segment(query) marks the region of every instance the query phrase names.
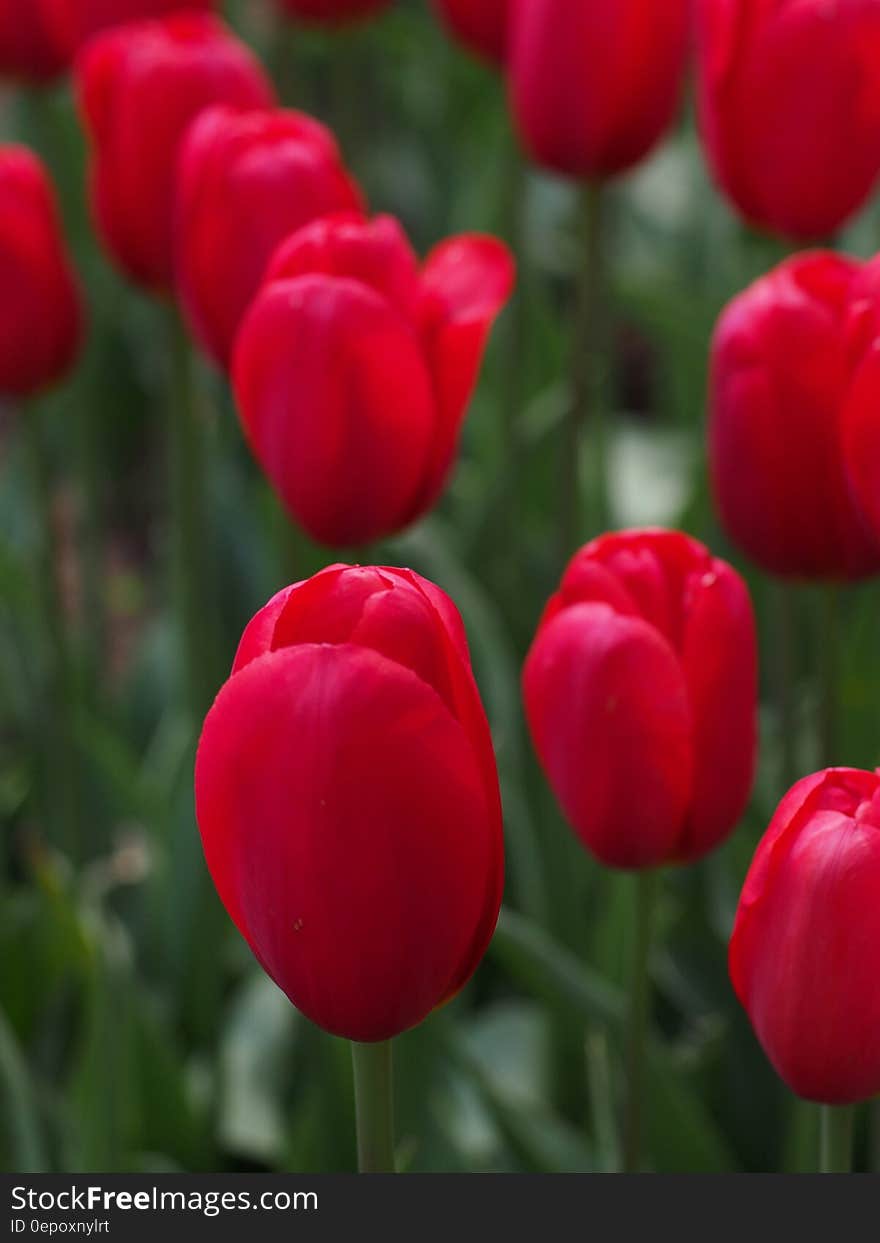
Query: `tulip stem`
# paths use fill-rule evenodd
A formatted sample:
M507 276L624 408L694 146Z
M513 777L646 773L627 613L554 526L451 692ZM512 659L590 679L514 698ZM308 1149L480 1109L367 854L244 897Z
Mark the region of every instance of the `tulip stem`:
M582 209L582 264L577 299L571 362L572 399L563 440L561 554L566 563L581 541L583 531L581 493L581 442L585 427L592 423L592 468L596 531L605 530L608 519L606 431L602 408L600 379L602 363L601 330L604 298L602 253L603 241L603 190L601 182L593 182L584 187Z
M44 701L40 731L46 742L48 769L44 783L51 792L61 840L57 843L76 858L79 846L77 838L77 786L73 712L76 679L65 628L63 599L58 577L59 569L53 522L53 495L47 447L43 433L43 411L36 401L22 412L23 433L32 489L35 518L38 529L38 586L40 621L44 633L48 658L48 692Z
M820 1173L846 1173L851 1172L854 1122L854 1108L850 1106L835 1106L823 1105L821 1109L820 1162Z
M797 636L797 609L796 588L786 581L773 583L775 599L775 643L776 653L775 670L776 722L779 735L779 755L782 790L788 790L798 778L797 716L795 698Z
M394 1173L393 1081L392 1068L392 1041L365 1044L352 1042L357 1128L359 1173Z
M645 1053L651 1002L651 992L649 970L652 936L659 875L653 870L642 870L635 875L635 942L632 966L626 1060L627 1074L624 1137L624 1173L638 1173L641 1167Z
M168 405L170 506L172 517L170 548L172 589L176 607L183 677L187 686L189 707L194 725L199 726L211 703L217 687L213 674L211 639L215 607L211 589L213 582L208 570L209 549L205 534L206 513L204 460L205 450L196 399L193 352L177 310L170 310L171 356L171 391Z
M840 634L839 588L832 583L823 589L821 632L820 638L821 650L819 656L822 672L821 676L820 737L820 762L823 767L832 766L840 760L837 752Z

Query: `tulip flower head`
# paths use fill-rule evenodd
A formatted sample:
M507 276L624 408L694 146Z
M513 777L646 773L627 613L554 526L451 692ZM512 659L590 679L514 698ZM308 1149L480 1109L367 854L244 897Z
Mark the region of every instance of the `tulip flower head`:
M285 14L296 19L317 24L334 25L346 24L373 16L390 6L393 0L277 0L278 5Z
M880 6L873 0L696 0L700 122L704 144L718 184L748 221L802 242L831 237L867 199L880 173Z
M675 531L644 530L605 535L576 553L544 614L524 668L524 703L536 751L562 809L584 845L606 866L631 869L694 861L729 836L744 809L752 787L756 752L757 668L755 625L747 588L736 572L695 540Z
M123 270L135 281L155 290L168 291L173 285L175 177L181 142L190 124L207 106L222 102L238 109L269 106L273 90L255 56L217 19L208 15L180 14L164 20L129 24L96 37L81 54L76 69L81 111L92 145L91 191L93 211L102 239Z
M6 293L0 301L0 396L26 398L61 380L74 364L83 336L83 312L78 286L64 244L53 188L41 161L25 147L0 144L0 286Z
M60 74L70 64L67 49L60 40L53 19L53 0L0 0L0 76L36 83L48 81Z
M291 236L276 253L261 290L244 321L236 346L233 377L239 412L252 450L291 512L317 541L338 546L365 543L405 528L437 501L454 461L461 426L476 381L491 324L511 292L514 266L505 246L491 238L473 235L454 238L437 247L421 269L398 223L390 218L341 215L317 221Z
M205 349L223 368L229 364L238 329L276 248L291 232L324 215L362 209L361 193L344 166L334 139L324 126L302 113L277 109L238 113L223 107L206 111L190 130L181 156L177 206L177 255L178 289L190 327Z
M743 889L730 946L729 961L732 983L773 1066L793 1092L807 1099L833 1105L856 1103L880 1094L880 978L876 951L880 940L880 774L837 767L800 780L784 798L756 852Z
M196 764L197 814L208 867L229 914L268 974L304 1014L329 1032L361 1042L386 1040L415 1025L459 991L475 971L495 928L503 885L503 842L499 787L489 731L474 681L462 621L450 599L430 582L407 570L335 566L280 593L254 618L244 633L232 672L205 721Z
M880 475L874 446L880 447L878 424L880 370L877 346L880 302L880 262L862 263L829 251L796 255L760 279L727 306L715 331L711 362L709 450L713 487L721 520L731 539L761 566L772 573L815 579L856 579L880 572L880 502L876 493Z
M538 165L574 178L601 178L621 174L643 159L672 124L682 91L688 41L689 0L511 0L509 67L513 114L525 148Z
M453 36L473 52L487 61L500 65L505 61L512 0L434 0L434 6L443 22Z

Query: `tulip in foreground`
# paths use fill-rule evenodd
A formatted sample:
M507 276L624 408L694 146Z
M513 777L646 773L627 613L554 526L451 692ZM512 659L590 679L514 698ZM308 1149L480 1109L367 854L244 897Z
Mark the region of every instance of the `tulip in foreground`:
M535 747L559 803L583 844L605 865L633 870L696 860L721 843L735 827L751 792L755 765L757 692L755 625L747 589L736 572L695 540L673 531L645 530L606 535L587 545L572 560L541 621L524 669L525 707Z
M866 264L831 252L811 252L787 260L734 299L722 315L712 341L709 446L713 488L721 520L731 539L764 569L780 575L822 580L854 580L880 572L880 470L876 453L880 443L880 355L877 348L880 301L880 261Z
M277 247L289 234L325 214L362 209L362 194L345 168L332 135L324 126L303 113L277 109L239 113L223 107L207 110L190 129L180 160L177 203L177 258L178 290L190 328L209 354L223 367L228 366L240 323L260 285L268 263Z
M40 160L24 146L0 145L0 291L0 395L27 398L60 381L73 366L82 340L83 312L79 290L62 236L59 215L51 182Z
M452 601L434 585L407 570L334 566L278 595L248 624L230 676L205 721L196 763L196 806L207 864L226 909L264 969L300 1010L325 1030L361 1043L385 1041L419 1023L462 988L475 970L495 929L503 883L503 846L499 787L489 731L472 673L463 626Z
M527 151L538 164L571 177L597 179L622 173L643 159L672 124L682 92L688 39L689 0L591 0L577 4L569 0L511 0L509 66L513 115Z
M719 186L748 221L802 242L830 237L866 202L880 174L880 7L875 0L735 0L698 0L697 15L700 119L704 143Z
M506 55L512 0L434 0L434 7L452 35L473 52L492 63L503 64Z
M112 30L91 41L76 65L81 112L92 144L91 190L93 210L102 238L119 265L135 282L165 292L172 288L174 268L173 232L176 170L180 144L191 122L209 105L223 103L240 109L271 105L272 88L256 58L217 18L203 14L178 14L164 20L133 23Z
M743 888L730 947L730 971L733 985L771 1062L793 1092L805 1098L831 1105L852 1104L880 1094L880 974L877 951L880 940L880 773L834 767L799 781L783 799L756 853Z
M493 238L471 235L450 239L436 248L421 268L399 225L392 218L343 215L320 220L292 235L277 252L238 337L233 372L238 408L252 450L293 515L317 541L335 546L362 544L402 529L434 505L446 482L491 325L512 290L513 263L505 247Z

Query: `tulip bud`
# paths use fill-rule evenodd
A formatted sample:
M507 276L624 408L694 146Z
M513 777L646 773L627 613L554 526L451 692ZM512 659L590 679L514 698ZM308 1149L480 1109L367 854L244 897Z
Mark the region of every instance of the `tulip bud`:
M320 542L338 546L366 543L404 528L434 504L445 484L455 456L460 428L474 387L491 324L511 292L514 265L504 245L488 237L462 236L439 245L421 270L400 226L390 217L342 216L322 219L291 236L275 256L238 336L232 376L242 423L254 453L294 517Z
M830 237L865 202L880 172L880 6L873 0L855 0L829 4L827 0L737 0L698 0L697 13L700 118L703 140L718 184L748 221L802 241Z
M784 798L756 852L743 889L730 946L729 963L732 983L774 1068L797 1095L826 1104L851 1104L880 1094L880 980L875 952L880 939L880 775L853 769L828 769L798 782Z
M58 41L73 55L94 34L132 22L163 18L175 13L209 11L218 8L221 0L37 0L46 5L52 16L52 22Z
M393 0L278 0L279 7L290 16L305 21L330 25L341 24L369 17L389 7Z
M267 263L280 243L292 232L319 217L340 211L361 210L361 193L343 165L334 138L324 126L302 113L276 110L237 114L221 107L206 112L191 129L181 156L178 185L177 224L179 294L194 334L221 366L228 366L239 325L262 280Z
M69 59L65 47L61 44L54 26L52 11L53 0L0 0L0 75L33 82L41 82L50 80L66 69Z
M682 89L688 40L689 0L594 0L578 4L567 0L512 0L509 58L513 112L527 151L540 165L576 178L595 178L620 174L643 159L673 122Z
M190 124L208 105L222 102L240 109L270 105L273 91L257 59L220 21L207 15L183 14L160 21L129 24L96 37L82 53L76 68L81 111L94 150L91 177L92 207L101 236L114 258L133 280L156 290L169 290L173 282L174 254L173 240L175 175L181 142Z
M503 885L503 840L499 789L489 730L473 677L462 621L447 595L409 570L335 566L278 594L248 625L229 678L205 721L196 763L196 809L208 866L226 909L265 970L303 1014L334 1034L365 1043L388 1039L415 1025L460 990L475 970L495 929Z
M37 157L24 147L0 145L0 286L6 293L0 301L0 395L25 398L61 380L74 364L83 334L83 314L77 282L65 250L54 193L48 175Z
M754 620L747 589L736 572L694 539L676 532L646 530L604 535L576 553L545 612L524 669L524 700L534 745L561 807L584 845L608 866L633 869L694 861L718 845L734 829L751 792L756 752L757 664Z
M442 20L452 34L471 50L488 61L500 64L504 62L507 48L509 17L513 0L434 0L434 6Z
M866 347L875 334L873 323L880 291L880 263L865 265L828 251L798 255L777 267L732 301L721 317L712 343L709 448L713 487L721 519L731 539L764 568L773 573L817 579L855 579L880 571L880 544L859 501L847 458L845 429L849 426L851 467L857 468L872 434L873 412L869 384L861 387L861 410L849 411L854 381L860 370ZM870 473L863 486L870 491Z

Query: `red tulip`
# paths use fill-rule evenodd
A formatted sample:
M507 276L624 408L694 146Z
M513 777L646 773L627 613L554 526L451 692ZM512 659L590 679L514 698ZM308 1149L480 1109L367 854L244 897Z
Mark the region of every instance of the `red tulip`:
M281 9L292 17L311 22L334 25L369 17L389 7L393 0L278 0Z
M228 366L239 325L260 284L268 262L279 244L292 232L322 215L361 208L361 194L343 165L333 137L325 127L302 113L278 110L237 114L219 107L204 114L190 131L181 159L178 193L178 287L191 327L209 353L223 366Z
M136 281L154 289L169 290L173 281L174 252L173 241L175 173L182 139L191 122L209 105L221 102L243 109L271 104L273 90L255 57L220 21L208 15L184 14L158 21L129 24L94 38L76 63L81 109L93 146L92 187L93 210L104 242L122 268Z
M827 251L800 255L783 263L734 299L722 315L713 341L710 404L710 454L713 485L721 518L730 537L761 566L774 573L822 579L853 579L880 571L880 542L870 531L868 516L857 499L845 452L845 427L849 427L852 461L857 467L865 438L870 439L874 408L849 411L854 383L873 332L871 320L880 290L880 264L865 265ZM861 403L870 397L870 385L861 385ZM874 392L880 392L875 370Z
M51 5L55 0L0 0L0 75L35 82L50 80L67 67L69 60L65 47L60 44L52 18Z
M196 764L196 808L208 866L225 907L265 970L301 1011L327 1031L359 1041L383 1041L415 1025L462 988L477 967L495 928L503 884L503 846L500 798L490 734L473 677L461 618L446 594L407 569L334 567L275 596L245 630L232 673L205 721Z
M512 0L434 0L434 5L443 21L450 31L470 49L489 61L500 64L504 62L507 48L509 16Z
M78 286L65 250L53 188L40 160L24 147L0 145L0 291L0 395L27 397L63 378L75 361L82 339L83 315Z
M51 13L56 37L72 56L93 34L131 22L162 18L185 11L205 12L218 8L221 0L41 0Z
M233 375L240 417L254 453L292 513L316 540L332 545L361 544L402 529L433 505L445 484L455 456L460 428L476 381L490 325L512 290L513 264L504 245L488 237L466 236L446 241L430 255L422 271L399 225L389 217L338 216L320 220L293 235L278 251L242 327L235 352Z
M783 800L757 850L742 893L730 947L729 965L734 987L772 1064L790 1088L801 1097L828 1104L850 1104L880 1094L880 973L877 955L880 944L880 775L840 767L824 771L799 781Z
M538 163L563 174L585 179L615 175L638 163L660 139L674 119L683 84L688 38L689 0L592 0L588 3L573 3L569 0L512 0L509 59L514 116L527 150Z
M880 172L880 5L870 0L698 0L698 49L701 128L709 159L721 188L750 222L801 240L829 237L865 202Z
M668 862L690 862L707 853L731 833L745 806L752 786L756 748L756 638L748 590L733 569L692 538L676 532L645 530L605 535L576 553L544 614L524 669L524 701L536 751L562 808L583 843L607 866L640 869Z

